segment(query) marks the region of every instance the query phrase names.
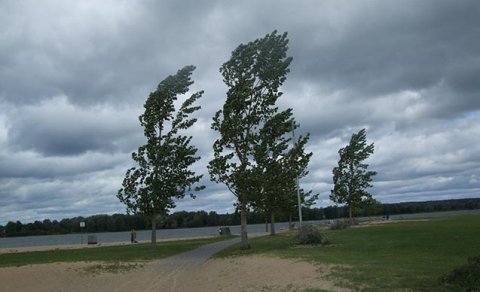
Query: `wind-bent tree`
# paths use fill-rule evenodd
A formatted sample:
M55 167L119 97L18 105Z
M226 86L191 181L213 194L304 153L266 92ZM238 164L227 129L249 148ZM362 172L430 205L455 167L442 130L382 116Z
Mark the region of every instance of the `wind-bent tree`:
M305 146L309 139L309 135L300 137L290 149L289 146L291 140L288 136L293 127L298 127L294 122L291 109L286 110L276 114L266 122L260 131L260 139L259 143L255 148L254 156L256 164L255 170L256 180L256 189L258 193L252 199L252 206L256 209L266 214L270 219L271 226L270 231L271 235L275 235L275 216L277 213L284 212L291 210L294 205L298 208L297 189L297 179L304 176L309 173L306 169L312 153L305 153Z
M168 210L175 207L175 199L181 199L187 193L192 191L192 186L200 180L202 176L195 173L188 168L200 158L196 156L197 148L190 144L192 137L183 135L178 132L189 128L196 122L196 118L188 118L191 114L200 109L200 106L193 106L194 102L202 96L203 91L197 92L186 99L177 112L174 104L179 95L187 93L190 85L192 84L191 75L195 66L186 66L173 75L169 76L160 82L156 90L150 94L144 105L145 111L139 118L141 124L144 128L144 134L147 139L147 143L139 147L137 152L132 153L132 159L139 165L128 170L123 181L122 187L118 192L117 198L127 206L127 210L137 214L142 214L150 218L152 226L151 243L156 244L156 221L158 216L167 214ZM194 188L195 192L205 187L200 186Z
M369 187L371 187L372 176L378 174L374 171L367 171L368 164L363 163L374 151L374 144L367 145L366 136L366 130L362 129L357 133L352 135L350 142L347 146L339 150L340 159L337 166L333 170L333 178L334 188L331 192L330 198L333 202L347 205L349 209L349 217L352 221L352 210L365 199L366 200L372 197L366 190Z
M219 68L224 81L229 88L223 109L217 112L213 118L212 129L220 133L220 138L214 142L214 158L209 164L209 170L212 181L221 182L237 197L237 205L241 215L241 248L249 248L247 229L247 210L251 197L255 192L255 175L254 148L260 138L260 130L262 126L275 112L275 103L282 94L279 90L286 78L292 58L286 56L288 41L287 34L280 35L275 31L264 37L248 43L239 45L232 53L231 58Z

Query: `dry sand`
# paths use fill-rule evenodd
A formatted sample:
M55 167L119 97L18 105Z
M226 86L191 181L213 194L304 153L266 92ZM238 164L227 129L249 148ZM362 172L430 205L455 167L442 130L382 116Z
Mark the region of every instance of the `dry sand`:
M98 272L93 273L86 270L100 263L60 263L4 268L0 269L0 291L146 291L302 291L309 288L316 288L331 291L346 291L346 289L335 287L333 283L325 278L331 272L331 267L314 265L306 262L284 259L266 256L250 256L246 257L219 259L211 259L198 266L186 266L169 270L168 260L163 260L144 263L142 267L126 272L120 273Z

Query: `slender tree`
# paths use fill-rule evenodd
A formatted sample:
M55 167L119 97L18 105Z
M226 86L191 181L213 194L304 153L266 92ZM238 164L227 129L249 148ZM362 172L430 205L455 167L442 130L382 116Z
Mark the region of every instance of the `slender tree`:
M331 191L330 199L335 203L346 204L349 209L349 217L352 221L352 210L365 199L371 198L371 194L368 193L366 189L371 186L372 176L378 174L374 171L368 171L368 164L363 163L374 151L374 144L367 145L366 136L366 130L362 129L357 133L352 135L350 142L347 146L339 150L340 159L337 166L333 170L333 181L334 187Z
M251 201L251 195L255 193L255 172L254 149L260 138L260 130L262 126L276 111L275 103L282 94L279 89L285 80L291 58L286 56L288 42L287 33L280 35L275 31L264 37L248 43L239 45L232 53L231 58L219 68L224 81L229 88L223 109L217 112L213 118L212 129L220 133L220 138L214 142L214 159L208 164L212 181L224 183L227 187L237 198L237 204L241 217L241 242L242 248L249 248L247 229L247 211L248 205Z
M137 214L142 214L150 218L152 226L151 243L156 244L156 233L157 217L166 215L169 209L176 207L174 199L181 199L187 193L192 191L192 186L200 180L202 176L195 173L188 168L200 158L196 156L197 148L190 144L192 137L179 134L181 130L188 129L196 122L196 118L188 118L191 114L200 109L200 106L194 106L194 102L202 96L203 91L197 92L186 99L177 112L174 104L179 95L187 93L190 85L192 84L191 75L195 66L186 66L173 75L169 76L160 83L155 91L151 93L144 105L145 111L139 118L141 124L144 128L144 133L147 139L147 143L139 147L137 151L132 154L132 159L139 165L128 170L123 181L122 187L118 192L117 198L127 206L127 210ZM195 191L201 190L203 186L195 187Z
M298 209L297 190L297 180L307 174L306 168L313 153L305 153L305 146L309 139L309 135L299 137L299 138L291 148L289 144L291 140L288 135L292 129L292 125L298 127L294 122L292 115L292 109L287 110L276 114L268 120L260 131L260 142L255 148L255 153L257 185L258 194L252 198L252 205L258 210L269 216L271 225L270 234L275 235L275 217L278 213L287 211L295 205Z

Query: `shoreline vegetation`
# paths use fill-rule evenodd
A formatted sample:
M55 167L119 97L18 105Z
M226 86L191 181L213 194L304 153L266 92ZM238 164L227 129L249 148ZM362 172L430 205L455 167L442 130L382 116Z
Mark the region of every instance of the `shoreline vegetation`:
M0 225L0 237L11 237L43 235L71 234L84 232L88 233L111 232L128 231L132 228L139 230L146 230L151 229L150 222L140 215L112 214L114 215L96 215L85 217L66 218L59 221L48 219L27 223L9 221L5 226ZM396 203L365 207L356 210L356 216L375 216L405 214L445 211L480 209L480 198L461 199L433 201ZM157 226L158 229L192 228L197 227L240 225L240 215L236 213L217 214L214 210L210 212L202 211L191 212L181 211L160 219ZM343 206L331 206L323 208L302 208L303 220L307 221L344 218L348 213L347 208ZM249 224L258 224L265 223L265 216L257 212L249 212L248 217ZM288 222L288 217L278 213L276 222ZM80 222L85 222L85 229L80 229Z

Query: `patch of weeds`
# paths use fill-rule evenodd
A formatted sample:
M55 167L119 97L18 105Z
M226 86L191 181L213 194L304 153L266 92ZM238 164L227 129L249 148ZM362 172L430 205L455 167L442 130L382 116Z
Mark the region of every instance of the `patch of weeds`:
M480 288L480 256L468 258L468 262L463 266L453 270L453 271L441 277L439 280L441 283L447 286L455 286L460 287L468 291L478 291Z
M314 245L318 244L325 245L329 243L329 241L325 233L321 229L318 225L307 224L303 225L302 225L298 232L298 233L295 238L296 243L302 245Z
M83 268L83 271L88 274L92 274L94 275L102 273L111 273L115 274L120 273L125 273L135 269L143 268L143 264L137 263L124 263L117 261L116 262L110 263L104 263L92 265L87 267Z

